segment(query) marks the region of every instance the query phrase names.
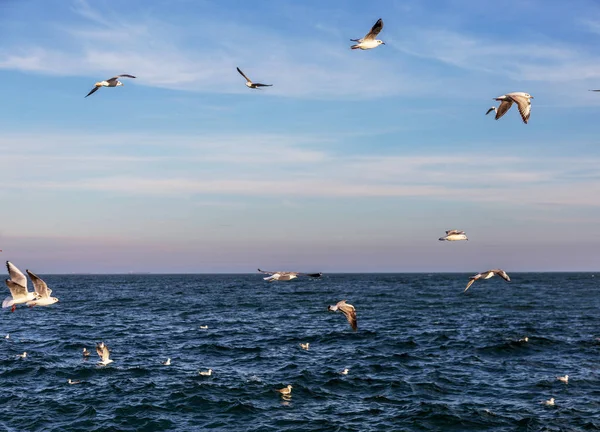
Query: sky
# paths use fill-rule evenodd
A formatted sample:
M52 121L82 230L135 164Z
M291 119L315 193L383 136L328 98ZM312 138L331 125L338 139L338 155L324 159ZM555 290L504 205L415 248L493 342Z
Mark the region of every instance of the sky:
M493 267L513 271L595 271L600 269L600 94L587 90L600 88L600 3L594 0L507 0L502 2L414 0L363 2L344 0L260 0L255 2L184 0L0 0L0 257L39 273L175 273L254 272L256 268L314 272L479 272ZM498 95L521 90L534 96L529 124L523 124L514 106L499 122L484 114ZM385 25L379 36L386 44L371 51L350 50L350 38L361 38L380 17ZM84 99L96 82L122 73L136 75L119 88L104 88ZM438 242L447 229L466 230L469 242ZM263 90L247 89L236 65L254 80L274 85Z

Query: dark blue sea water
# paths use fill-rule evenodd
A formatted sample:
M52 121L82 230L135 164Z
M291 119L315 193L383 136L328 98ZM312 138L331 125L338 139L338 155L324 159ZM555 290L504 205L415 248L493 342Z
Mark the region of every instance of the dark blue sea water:
M11 339L0 339L0 431L193 431L197 430L292 431L574 431L600 430L600 340L600 278L588 274L511 274L511 284L498 278L476 283L463 295L468 274L325 275L322 279L272 283L263 282L260 275L185 275L43 276L61 302L50 307L1 311L0 336L10 332ZM357 308L359 331L353 332L342 314L327 312L327 306L345 298ZM98 367L94 345L103 340L112 350L113 365ZM293 385L292 397L286 401L272 389ZM85 346L93 352L89 361L82 360L81 349ZM556 407L542 406L540 401L555 397ZM558 375L570 375L568 386L556 380ZM211 377L198 376L198 370L214 369ZM78 385L67 385L68 378L84 381ZM172 366L160 364L171 356ZM309 341L308 352L298 345ZM345 368L351 369L347 376L338 373ZM15 358L25 350L27 359ZM517 342L527 335L529 342Z

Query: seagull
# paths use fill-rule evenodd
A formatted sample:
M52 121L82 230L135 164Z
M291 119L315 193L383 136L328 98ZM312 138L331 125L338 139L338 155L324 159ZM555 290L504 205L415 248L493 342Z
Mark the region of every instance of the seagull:
M540 402L544 405L549 406L554 406L555 404L555 397L554 399L553 397L548 400Z
M31 307L36 306L47 306L55 303L59 301L58 298L50 296L52 292L44 281L33 273L26 269L26 271L33 283L35 292L38 297L38 299L27 302L26 305Z
M560 376L555 378L558 378L556 379L566 384L568 384L569 376L568 374L562 377Z
M309 348L309 343L300 343L300 347L303 349L308 350Z
M346 368L344 370L340 372L340 374L345 375L347 375L349 372L349 370L350 369Z
M101 360L98 364L99 365L105 366L113 362L113 360L109 358L110 354L110 352L108 348L104 343L105 342L101 342L96 344L96 350Z
M446 236L442 237L439 238L439 241L456 241L465 240L469 241L464 231L454 230L449 230L447 231L446 232Z
M199 375L204 376L211 376L212 374L212 369L208 369L207 371L201 371L200 370Z
M15 265L6 260L6 264L10 278L5 280L5 282L11 293L11 297L5 298L2 304L3 308L14 306L17 304L25 303L37 299L37 294L33 292L29 292L27 288L27 278Z
M126 74L121 74L123 75L118 75L107 80L98 82L95 83L95 87L85 96L86 98L95 92L101 87L110 87L123 86L122 82L118 80L118 78L123 77L132 78L136 78L135 76Z
M82 382L78 380L73 380L69 378L68 380L68 384L72 385L76 384L80 384Z
M27 357L27 352L23 352L22 354L17 355L17 357L24 359Z
M486 113L487 116L490 112L492 112L493 111L497 113L497 108L495 106L491 106L493 107L490 107Z
M365 50L375 48L381 44L385 44L383 41L375 39L382 29L383 27L383 22L381 17L373 26L369 32L363 38L359 39L350 39L354 42L357 42L357 44L351 46L351 49L358 49Z
M529 341L527 340L529 340L527 336L525 336L525 337L518 340L518 342L525 342L525 343Z
M256 89L260 89L260 87L262 87L273 86L271 85L264 84L258 83L254 83L241 71L239 67L237 67L237 70L246 80L247 81L245 85L249 88Z
M208 326L207 325L203 325L198 327L201 329L208 329Z
M291 395L292 390L293 386L289 385L285 387L280 389L276 389L276 391L282 394L282 396L287 396Z
M171 360L170 358L167 358L167 360L161 364L168 366L169 365L171 365Z
M496 113L495 119L498 120L509 110L513 103L516 103L524 123L527 124L530 116L531 104L530 99L535 98L528 93L520 92L512 92L493 99L501 102L498 108L491 108L487 111L486 115L493 111L497 112Z
M82 351L83 357L87 357L86 358L90 356L90 350L89 352L85 346Z
M289 281L298 277L299 276L308 276L314 278L318 278L322 276L322 273L305 273L295 272L273 271L265 271L258 268L258 272L265 274L269 274L271 276L263 278L263 279L270 282L277 281Z
M465 293L475 281L482 279L486 280L496 275L498 275L504 279L505 281L510 282L510 278L506 272L500 269L493 269L485 272L479 273L471 277L464 291Z
M346 300L343 300L334 305L327 306L329 311L334 311L340 310L346 317L350 325L355 332L357 329L357 322L356 311L354 306L346 303Z

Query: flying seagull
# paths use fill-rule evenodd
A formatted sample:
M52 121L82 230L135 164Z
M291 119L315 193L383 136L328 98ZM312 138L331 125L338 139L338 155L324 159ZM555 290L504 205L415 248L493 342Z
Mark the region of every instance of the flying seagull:
M340 310L346 317L350 325L355 332L357 329L357 322L356 311L354 306L346 303L346 300L341 300L336 305L332 305L328 306L328 311L336 311Z
M454 230L448 230L445 237L441 237L440 236L439 241L456 241L465 240L469 241L464 231Z
M478 280L481 279L485 280L497 275L503 278L505 281L510 282L510 278L506 272L500 269L493 269L485 272L479 273L471 277L470 278L468 283L464 291L465 293L473 283Z
M55 303L59 301L57 297L51 297L52 290L48 288L47 284L40 278L33 273L26 269L26 271L33 283L35 292L38 297L38 299L26 302L26 305L31 307L36 306L47 306Z
M269 275L271 276L263 278L263 279L271 282L276 281L289 281L298 277L299 276L308 276L314 278L318 278L322 276L322 273L306 273L294 272L272 271L265 271L258 268L258 272Z
M535 98L528 93L520 92L512 92L493 99L501 102L497 109L493 107L486 112L486 115L493 111L497 112L496 113L495 119L498 120L509 110L513 103L516 103L520 114L524 123L527 124L530 116L531 104L530 99Z
M237 71L246 79L246 83L245 85L249 88L258 89L261 87L262 87L273 86L271 85L263 84L259 83L255 83L250 80L240 69L241 68L237 67Z
M110 352L108 348L104 343L105 342L101 342L96 344L96 350L101 360L98 364L99 365L105 366L113 362L113 360L109 358L110 354Z
M357 42L357 44L351 46L351 49L358 49L365 50L375 48L381 44L385 44L383 41L375 39L382 29L383 27L383 22L381 17L373 26L369 32L361 39L350 39L354 42Z
M38 298L37 294L34 292L29 292L27 288L27 278L15 265L8 261L6 261L6 265L10 278L5 280L5 282L11 293L11 297L5 298L2 304L2 308L13 307L17 304L27 303Z
M123 83L117 78L123 77L132 78L136 78L135 76L127 74L121 74L104 81L97 82L95 83L95 87L85 96L86 98L95 92L101 87L112 87L123 86Z

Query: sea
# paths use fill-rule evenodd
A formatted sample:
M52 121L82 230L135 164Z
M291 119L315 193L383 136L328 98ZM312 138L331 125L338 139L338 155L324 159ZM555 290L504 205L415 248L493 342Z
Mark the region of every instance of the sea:
M432 274L326 274L320 279L299 278L290 282L265 283L260 274L186 275L41 275L61 302L48 307L6 309L0 310L0 431L362 431L600 431L600 274L586 273L510 273L510 284L498 277L476 283L463 293L470 274ZM327 306L343 299L356 307L359 331L353 332L342 313L328 312ZM113 364L98 367L95 343L102 341L110 348ZM283 397L274 390L292 385L291 397ZM556 378L569 374L568 385ZM555 397L554 407L541 403ZM83 346L93 353L84 360ZM211 377L198 374L212 368ZM301 349L300 343L309 343L309 350ZM171 357L171 366L161 364ZM69 379L81 382L70 386ZM26 351L27 358L16 357Z

